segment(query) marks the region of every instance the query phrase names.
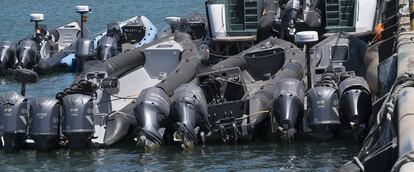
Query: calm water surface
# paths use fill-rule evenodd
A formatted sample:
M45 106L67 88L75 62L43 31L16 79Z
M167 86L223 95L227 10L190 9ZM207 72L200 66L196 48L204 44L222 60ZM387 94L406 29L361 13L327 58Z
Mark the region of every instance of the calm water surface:
M74 152L64 149L48 152L24 151L14 154L8 154L0 153L0 171L117 171L240 171L331 171L352 158L358 150L358 146L352 141L337 140L332 142L324 143L309 141L300 141L289 145L272 143L267 143L240 145L208 145L204 148L198 147L190 152L183 152L180 148L172 146L165 146L154 152L146 152L131 148L94 149L81 152ZM89 15L88 26L92 33L98 33L104 31L107 23L125 20L135 15L146 15L160 30L164 25L164 17L169 16L183 16L193 11L202 11L203 0L101 0L97 1L87 0L35 0L0 0L0 40L7 40L16 41L32 33L33 25L29 22L28 13L44 13L46 19L43 23L48 25L48 28L54 28L79 18L73 10L75 5L90 5L94 12ZM71 83L74 78L74 74L52 74L47 76L42 76L39 82L28 86L27 97L53 96ZM19 85L7 78L0 78L0 92L11 91L9 90L19 91Z
M208 145L205 147L197 147L193 150L189 152L183 151L178 147L172 146L165 146L158 150L149 152L142 151L132 148L127 148L95 149L82 152L75 152L64 149L48 152L25 151L15 154L8 154L0 153L1 158L0 163L1 169L13 171L104 171L208 171L331 171L342 164L349 160L357 150L357 146L351 146L353 142L335 141L330 143L302 142L294 143L289 145L268 143L258 143L246 145Z

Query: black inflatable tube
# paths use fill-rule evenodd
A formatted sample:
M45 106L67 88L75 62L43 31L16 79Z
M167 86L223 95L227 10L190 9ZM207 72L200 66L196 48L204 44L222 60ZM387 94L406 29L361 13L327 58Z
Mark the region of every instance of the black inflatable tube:
M252 116L250 121L251 121L250 125L253 129L260 124L267 118L267 114L269 114L268 109L270 109L272 105L273 101L274 90L275 86L271 84L267 84L267 85L262 86L259 91L255 93L250 97L249 102L250 102L249 107L250 113L258 113L258 115L256 115Z
M145 45L139 48L127 51L121 54L119 54L109 59L104 62L106 71L110 77L117 77L119 78L126 74L133 69L144 65L145 63L145 56L143 52L145 49L149 47L160 43L165 42L171 39L172 35L162 39L156 40L153 42ZM186 34L180 33L176 33L174 38L176 42L181 42L183 46L185 50L187 48L186 47L190 45L189 43L184 44L187 38ZM187 40L190 41L192 40Z
M242 70L246 68L247 62L246 60L238 55L234 56L222 61L211 67L211 71L215 71L227 69L227 68L238 67Z
M136 105L136 103L132 102L119 111L109 115L107 119L106 131L104 139L104 143L107 147L114 144L126 136L130 130L130 126L135 126L138 124L137 123L133 114L134 114L133 110Z
M145 57L143 53L143 49L137 49L129 51L128 51L111 58L104 62L106 71L110 77L119 77L123 75L132 69L144 65L145 61Z
M177 32L175 34L175 41L179 42L184 49L181 56L181 60L175 70L168 75L166 79L163 80L155 86L161 88L167 93L167 95L171 96L176 88L178 88L181 84L190 82L199 72L198 68L201 64L201 56L198 51L196 45L192 42L190 38L188 38L188 34Z
M75 53L75 49L76 45L75 44L71 44L70 46L58 52L51 57L40 61L38 65L35 70L37 72L40 74L44 74L56 71L65 70L68 66L64 65L66 64L61 64L62 59L72 53Z

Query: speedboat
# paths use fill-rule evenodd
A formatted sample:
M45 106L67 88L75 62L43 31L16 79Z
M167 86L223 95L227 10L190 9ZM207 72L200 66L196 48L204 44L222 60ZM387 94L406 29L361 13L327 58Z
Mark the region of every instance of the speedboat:
M179 74L179 78L173 79L168 85L171 90L190 79L204 56L200 55L196 46L192 40L191 35L178 32L162 37L155 41L119 54L104 61L100 60L93 60L85 61L82 74L75 80L74 84L57 94L55 98L36 98L27 106L17 103L5 103L1 106L18 111L23 108L29 107L29 122L22 126L28 129L24 137L17 136L3 137L4 143L7 150L19 149L15 143L23 143L23 147L29 147L41 150L47 150L62 146L68 146L75 149L88 147L92 145L109 146L118 143L128 135L130 135L137 124L133 112L136 102L133 98L140 94L146 88L165 83L169 75L175 75ZM2 133L15 129L17 127L12 126L3 128ZM9 117L19 122L20 116L16 114ZM182 22L184 27L192 27L184 18ZM180 24L174 21L174 27ZM135 22L127 22L125 26L129 24ZM62 130L56 130L56 126ZM8 97L9 93L3 96ZM137 78L140 82L136 83Z
M73 45L71 50L65 51L50 58L40 62L36 72L45 73L53 71L65 71L74 72L79 71L83 68L82 66L86 61L93 60L99 60L104 61L116 55L142 46L155 40L158 30L145 16L136 16L122 22L107 24L107 31L104 32L98 35L92 40L85 38L78 39Z
M35 31L34 35L19 41L17 44L7 41L1 43L1 61L0 66L2 75L15 69L19 69L20 68L36 70L40 67L42 62L57 56L60 58L64 58L66 52L74 50L75 42L80 38L88 35L88 31L84 26L85 18L87 17L83 15L90 11L89 6L77 6L75 11L81 14L82 18L81 22L72 22L62 26L54 30L47 30L46 25L38 24L45 19L43 14L31 14L30 17L31 17L30 21L35 23ZM71 61L69 65L73 65Z

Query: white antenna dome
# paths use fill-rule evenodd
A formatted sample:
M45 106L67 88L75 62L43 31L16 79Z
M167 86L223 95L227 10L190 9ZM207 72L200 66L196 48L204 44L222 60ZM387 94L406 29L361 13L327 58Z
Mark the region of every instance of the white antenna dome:
M170 25L178 23L182 20L181 19L180 17L166 17L165 19L166 23Z
M319 40L318 33L319 32L313 31L303 31L301 32L297 32L295 35L295 42L298 43L308 43L315 42Z
M39 22L44 20L44 14L38 13L34 13L36 14L30 14L30 21L33 22Z
M77 13L87 13L91 11L92 10L88 7L90 6L81 5L83 6L76 6L75 8Z

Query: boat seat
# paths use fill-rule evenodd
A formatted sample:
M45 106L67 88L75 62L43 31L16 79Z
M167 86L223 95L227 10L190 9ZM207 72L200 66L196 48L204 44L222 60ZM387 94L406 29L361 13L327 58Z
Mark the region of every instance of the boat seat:
M144 66L145 69L148 73L152 80L161 77L161 75L165 75L165 76L174 70L179 63L181 58L181 54L184 50L179 43L176 42L171 40L172 41L164 42L160 43L152 46L145 49L144 52L146 58Z
M78 37L81 30L79 23L75 22L73 22L66 25L60 27L55 30L58 32L59 38L57 42L59 50L59 51L69 46L75 42Z

